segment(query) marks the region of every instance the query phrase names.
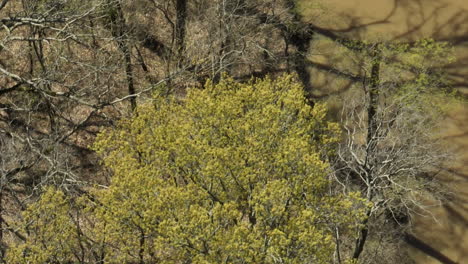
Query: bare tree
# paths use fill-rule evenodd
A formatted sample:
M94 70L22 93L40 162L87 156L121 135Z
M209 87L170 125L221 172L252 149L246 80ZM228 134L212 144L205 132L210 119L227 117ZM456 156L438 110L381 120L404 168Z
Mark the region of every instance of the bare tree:
M441 204L448 196L448 189L437 177L438 169L450 156L442 141L437 139L435 134L443 113L432 100L444 82L441 76L431 71L433 76L428 76L430 71L426 63L420 63L425 60L426 46L411 48L395 55L393 45L389 49L382 44L377 44L368 53L368 78L364 79L362 89L352 89L353 95L347 98L344 105L341 123L345 132L343 143L339 145L335 165L335 178L338 188L345 192L360 191L365 199L372 204L367 211L367 219L361 223L351 255L355 259L359 259L365 250L365 244L369 236L379 237L390 240L394 236L402 237L404 228L410 227L411 217L416 214L431 217L429 208ZM411 55L420 56L417 65L397 58ZM382 230L393 230L393 234L382 234ZM433 56L431 61L438 61ZM429 203L430 198L435 202Z
M0 174L1 178L0 191L0 239L4 238L8 229L15 238L21 237L8 227L10 222L15 220L33 194L39 194L44 185L53 184L71 192L90 182L100 181L96 175L98 166L88 145L101 126L109 126L125 107L120 103L139 95L125 93L126 75L119 62L121 57L114 55L115 46L106 44L113 35L98 23L105 15L105 2L99 0L82 3L73 0L65 1L54 1L2 1L0 7L0 42L2 59L0 61L0 153Z

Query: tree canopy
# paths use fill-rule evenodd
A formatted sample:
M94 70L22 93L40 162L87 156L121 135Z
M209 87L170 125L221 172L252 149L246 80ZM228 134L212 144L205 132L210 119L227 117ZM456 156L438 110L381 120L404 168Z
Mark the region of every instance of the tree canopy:
M307 104L302 87L289 75L276 80L264 79L241 84L226 76L217 84L208 82L204 89L190 89L184 99L156 95L151 102L138 108L138 113L134 118L121 121L117 128L103 132L98 138L94 147L104 158L105 165L112 169L114 175L109 188L91 190L92 199L88 196L73 202L59 191L51 190L36 204L29 208L25 218L33 235L9 256L12 263L25 263L39 259L48 262L82 261L94 255L100 256L108 263L257 263L330 263L334 250L333 227L337 225L350 228L363 218L365 204L361 202L358 194L347 196L329 195L328 188L329 163L324 158L333 154L331 146L338 141L338 125L325 120L325 106L317 105L313 108ZM74 205L83 215L69 215L70 202ZM93 226L87 226L83 219L93 218ZM92 251L97 252L80 260L75 256L83 256ZM53 218L51 225L45 224L44 218ZM69 240L62 237L64 233L70 234Z

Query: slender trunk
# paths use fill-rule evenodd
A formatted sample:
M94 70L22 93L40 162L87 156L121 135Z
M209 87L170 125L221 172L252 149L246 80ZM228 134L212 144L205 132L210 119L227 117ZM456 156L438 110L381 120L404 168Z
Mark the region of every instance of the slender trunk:
M125 62L125 69L128 88L128 92L131 96L132 95L136 93L134 85L133 73L133 69L131 57L131 51L127 43L124 46L126 47L122 50L124 54ZM130 98L131 110L133 111L136 109L137 105L136 101L136 97L132 97Z
M361 224L363 227L359 230L359 234L358 238L355 243L355 246L352 258L357 260L360 256L364 249L365 243L367 239L369 230L368 227L368 220L371 214L371 210L369 209L367 213L366 218Z
M131 48L129 43L128 34L124 17L122 7L120 0L115 1L109 0L109 4L112 9L109 16L110 22L111 32L116 41L119 48L123 54L124 58L126 79L127 80L128 94L133 95L136 93L134 85L133 70L131 54ZM130 98L131 111L133 111L137 108L136 98L135 96Z
M378 126L376 118L378 105L379 96L380 74L381 55L378 46L371 52L372 60L372 64L370 82L369 86L367 89L369 103L368 108L368 123L367 144L372 144L375 139L377 131L377 126Z
M297 51L293 59L294 59L293 66L294 64L294 69L298 75L299 78L304 87L307 96L310 97L312 90L310 82L311 82L311 75L308 69L307 58L308 53L310 48L311 35L306 34L294 33L290 38L290 43L296 47Z
M143 229L142 228L138 228L140 229L140 233L139 246L140 246L138 256L139 254L139 264L144 264L144 252L145 238L145 234Z
M10 0L2 0L0 3L0 10L4 8L9 1Z
M187 0L176 0L176 17L175 34L175 38L177 54L177 59L179 63L182 61L183 56L183 52L185 49L185 41L186 29L187 7Z
M292 45L296 48L296 52L293 56L292 59L294 70L297 74L304 88L308 101L308 102L312 107L314 104L312 98L311 75L308 69L308 61L307 57L311 46L310 43L312 39L313 33L305 27L303 29L304 24L301 17L297 11L296 1L288 0L286 2L286 6L293 18L293 23L296 24L298 29L290 30L288 29L286 33L287 37L287 42Z
M367 156L365 164L366 178L365 186L367 195L366 194L366 199L371 202L374 194L372 183L373 179L373 172L371 167L372 160L368 159L371 157L377 141L376 139L378 126L377 117L377 113L379 97L380 74L381 54L378 46L371 51L372 61L372 66L369 86L366 90L368 98L367 115L368 113L367 140ZM366 219L361 223L362 227L359 231L359 235L356 241L353 255L353 259L358 259L363 251L368 235L369 230L368 227L368 222L372 212L370 208L366 214Z
M146 64L142 54L138 48L136 46L137 57L138 55L137 59L138 57L138 62L142 68L144 72L148 73L149 71L148 66Z
M337 227L335 227L335 233L336 249L336 254L338 262L338 264L341 264L342 262L341 256L340 239L339 228Z

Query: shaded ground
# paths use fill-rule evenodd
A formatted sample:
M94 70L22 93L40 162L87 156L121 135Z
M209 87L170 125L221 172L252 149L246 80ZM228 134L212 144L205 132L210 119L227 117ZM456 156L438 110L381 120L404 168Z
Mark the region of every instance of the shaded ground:
M379 1L371 0L322 0L318 6L315 0L302 0L301 5L303 11L304 19L313 21L323 27L337 30L353 38L364 39L393 40L407 42L429 37L439 40L448 41L453 45L457 56L457 60L443 69L448 75L454 86L468 98L468 1L464 0L383 0ZM423 218L416 219L415 235L429 246L443 254L456 263L468 263L468 104L455 106L450 114L444 121L444 128L440 135L447 140L448 145L456 151L456 158L444 168L441 179L449 182L455 191L452 203L436 208L432 211L438 222ZM323 74L323 70L316 67L312 69L315 73L314 87L319 87L317 96L332 94L338 95L352 86L351 82L337 81L336 75L330 74ZM325 65L345 65L350 62L337 61L332 59L336 54L336 48L330 47L326 41L315 40L313 54L309 54L309 58L313 61ZM414 250L413 256L417 263L431 264L440 262L426 255ZM320 86L325 89L320 92Z
M417 219L416 228L415 232L422 240L426 241L433 247L437 249L443 254L449 257L457 263L468 263L468 150L468 107L466 106L460 106L452 112L445 122L446 126L442 134L446 139L448 144L456 150L457 156L453 164L450 164L450 172L446 178L457 193L453 202L444 206L443 208L438 208L432 211L440 223L435 223L429 219ZM415 252L415 257L419 263L440 263L421 253Z

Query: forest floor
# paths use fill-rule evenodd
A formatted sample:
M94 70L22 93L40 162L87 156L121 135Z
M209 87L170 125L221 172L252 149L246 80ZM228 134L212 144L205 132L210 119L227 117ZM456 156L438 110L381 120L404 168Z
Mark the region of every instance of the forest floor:
M455 150L455 159L446 167L454 171L446 179L456 192L456 196L453 202L442 207L435 208L432 212L438 222L431 219L420 218L416 219L415 232L418 237L457 263L468 263L468 107L465 105L461 105L449 115L444 122L445 127L441 134L447 140L447 144ZM425 254L413 251L413 255L417 263L432 264L440 263Z
M457 60L448 71L455 76L461 76L457 88L468 96L468 57L468 1L464 0L383 0L379 1L369 0L322 0L318 2L314 0L301 0L301 12L303 19L311 21L323 27L340 30L349 36L361 39L379 39L398 41L412 41L428 37L440 40L447 40L452 44L457 55ZM463 103L454 107L444 121L440 136L446 139L447 145L455 151L455 158L447 165L447 169L451 170L450 176L443 176L442 180L446 181L455 189L455 198L452 203L434 208L432 212L435 218L416 218L415 223L414 234L419 238L457 263L468 263L468 105ZM328 52L333 49L324 48L319 43L310 57L321 63L337 63L328 57L336 55ZM319 91L323 96L328 93L337 94L347 89L345 85L327 81L327 77L321 76L318 81L327 89L334 88L327 91ZM412 256L418 264L435 264L439 262L424 254L410 248Z

